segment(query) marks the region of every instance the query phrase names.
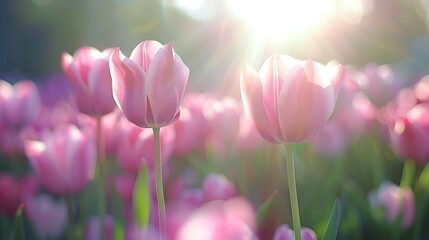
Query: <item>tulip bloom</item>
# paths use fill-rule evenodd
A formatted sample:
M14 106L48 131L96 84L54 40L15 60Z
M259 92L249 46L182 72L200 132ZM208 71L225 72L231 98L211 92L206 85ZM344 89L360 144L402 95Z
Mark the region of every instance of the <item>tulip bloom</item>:
M214 201L207 203L192 213L183 224L178 231L176 239L181 240L213 240L217 239L232 240L238 239L249 240L257 239L253 232L255 225L255 214L253 209L249 202L245 199L239 197L224 201Z
M298 61L286 55L274 55L267 59L258 73L248 65L241 76L241 92L244 105L246 109L251 115L260 134L267 140L274 143L297 143L305 141L311 138L325 123L333 112L336 99L343 77L343 67L330 65L325 66L311 60L303 61Z
M41 103L39 93L36 85L31 81L27 80L18 82L13 86L9 83L3 80L0 80L0 124L10 129L19 130L33 123L37 116L39 112Z
M389 128L391 139L391 143L392 147L397 154L402 157L407 158L419 164L424 165L429 161L429 150L427 146L429 139L429 122L428 118L429 114L429 103L422 103L413 107L403 116L398 117Z
M132 52L130 58L126 58L118 48L114 50L110 58L110 72L112 77L113 95L118 106L129 121L143 128L157 128L171 124L180 116L180 107L189 75L189 70L178 55L174 52L172 43L163 45L156 41L144 41L137 46Z
M154 169L155 165L154 136L150 129L143 129L129 123L129 126L125 126L122 130L123 131L122 136L119 137L121 144L117 152L117 156L119 164L125 171L137 173L140 169L144 158L149 169ZM171 126L162 129L160 135L161 146L163 150L161 154L161 158L162 164L165 164L171 156L174 145L174 139L175 135L174 128Z
M401 188L389 182L384 182L376 191L374 190L368 195L369 202L372 207L376 209L381 208L387 221L392 222L396 220L399 216L402 219L401 224L402 228L405 229L409 228L413 222L415 214L415 209L414 196L413 192L409 187Z
M81 189L93 178L95 169L96 157L96 148L94 138L91 133L82 132L73 125L61 125L54 130L52 134L46 134L42 141L28 141L25 146L26 153L34 170L47 190L55 194L61 195L75 193Z
M66 203L62 200L56 201L48 195L42 194L36 197L29 197L25 199L25 203L24 212L27 217L30 221L39 235L45 237L45 238L50 237L54 239L58 239L64 231L67 224L67 210Z
M273 240L294 240L295 238L293 230L289 228L289 225L285 224L283 224L278 227L274 235ZM316 235L313 230L312 230L308 228L302 228L301 231L302 240L315 240L317 239Z
M227 200L235 196L236 194L236 190L234 184L227 179L224 175L212 173L212 174L208 175L203 181L202 188L206 201L221 200Z
M2 196L0 199L0 212L4 213L11 217L15 216L17 210L20 204L24 202L27 197L35 194L38 189L38 185L36 180L33 176L29 176L22 179L18 179L14 176L8 173L0 173L0 196Z
M83 239L86 240L100 240L100 235L99 237L100 231L100 223L99 218L95 217L92 217L88 222L85 227ZM113 239L114 223L114 219L110 216L106 216L106 217L104 221L104 232L105 240L109 240Z
M113 49L107 49L101 52L93 47L82 47L75 52L73 57L67 53L62 53L61 61L62 69L67 76L74 90L76 97L77 105L80 111L92 116L100 115L104 115L112 111L115 107L115 103L112 94L112 81L110 76L108 59Z

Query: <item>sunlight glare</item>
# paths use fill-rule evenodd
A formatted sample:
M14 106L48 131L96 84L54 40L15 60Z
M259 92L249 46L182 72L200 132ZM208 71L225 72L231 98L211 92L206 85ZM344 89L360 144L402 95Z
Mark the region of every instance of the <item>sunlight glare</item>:
M213 6L214 1L204 0L175 0L174 2L177 8L181 9L183 11L191 17L198 20L206 20L212 17L213 17L214 13L214 4Z
M332 9L332 0L229 0L229 4L231 11L244 20L251 27L255 34L266 37L283 37L289 34L301 34L312 30L320 24Z

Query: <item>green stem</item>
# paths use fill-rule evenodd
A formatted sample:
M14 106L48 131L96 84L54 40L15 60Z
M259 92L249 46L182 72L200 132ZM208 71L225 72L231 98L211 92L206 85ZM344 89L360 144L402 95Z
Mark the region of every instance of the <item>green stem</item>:
M401 188L408 187L412 187L415 175L415 172L416 170L414 162L410 160L406 160L404 164L403 171L401 178L400 186Z
M300 221L299 210L297 192L295 176L294 164L293 151L292 147L289 145L285 145L286 151L287 172L288 184L290 198L292 214L293 225L295 236L295 240L301 240L301 230Z
M98 239L104 239L104 223L106 204L105 198L104 167L105 163L104 154L104 148L102 130L102 118L99 114L96 118L97 123L96 121L97 128L96 132L97 136L97 157L98 169L99 177L98 175L99 185L99 204L98 202L99 210L99 234L100 238Z
M67 239L73 239L72 237L74 225L73 209L73 205L72 198L70 195L67 195L64 197L65 199L67 209L68 223L67 235Z
M153 128L154 141L155 151L155 168L156 188L157 202L158 206L159 222L159 226L160 238L161 240L165 239L164 236L166 232L166 215L164 197L162 177L162 166L161 157L160 134L160 128Z

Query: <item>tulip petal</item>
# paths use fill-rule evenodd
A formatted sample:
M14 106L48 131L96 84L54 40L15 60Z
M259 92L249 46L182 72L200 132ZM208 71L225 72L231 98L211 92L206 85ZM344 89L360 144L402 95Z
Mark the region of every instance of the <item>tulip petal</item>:
M174 51L171 43L169 43L159 49L154 58L149 68L148 77L148 96L155 123L159 126L169 125L178 118L181 104L187 82L189 75L189 68L185 65L181 59Z
M88 102L83 103L82 101L79 101L79 99L88 99L88 95L87 88L79 74L79 72L76 68L75 64L72 62L74 61L73 57L69 54L65 52L62 55L61 60L61 64L63 71L66 74L67 78L71 81L69 81L74 90L74 92L76 96L78 108L83 112L91 112L92 103Z
M57 194L64 194L63 181L63 172L57 171L52 171L52 165L57 161L53 161L51 157L48 153L47 145L45 143L38 141L28 141L25 145L25 151L31 165L35 171L38 177L45 187L51 192Z
M282 134L284 139L289 143L298 143L309 139L321 128L333 111L334 95L332 87L328 86L324 88L317 83L312 81L311 76L314 80L314 71L312 66L306 68L306 72L302 67L297 66L288 74L280 94L278 101L278 115Z
M112 88L114 100L122 111L128 120L141 127L147 127L147 121L146 116L147 108L146 110L147 102L147 76L143 69L135 63L122 55L119 49L115 49L110 57L109 63L112 80Z
M21 81L15 84L15 91L16 97L20 103L19 109L20 117L21 121L26 122L23 124L28 124L34 119L35 119L40 109L40 98L37 87L32 81L24 80L26 81Z
M328 68L336 68L335 72L331 80L335 95L335 99L336 99L338 95L341 88L342 82L344 81L345 75L345 71L343 66L341 65L334 67L332 67L328 65Z
M255 123L256 127L261 135L267 140L275 143L279 143L280 141L274 134L269 122L267 114L264 108L263 101L263 92L261 80L259 79L258 75L254 69L247 65L242 73L240 82L241 94L245 110L250 114Z
M67 52L63 52L61 56L61 66L65 74L72 82L76 82L77 81L74 77L74 75L70 67L73 61L73 57L68 53Z
M142 42L134 48L130 56L130 60L134 61L136 63L143 68L143 70L147 73L155 55L158 51L163 45L160 43L156 41L151 40L147 40Z
M89 74L92 64L100 58L101 52L97 49L93 47L86 46L80 48L76 51L74 55L74 59L70 67L71 71L75 74L77 80L81 82L83 85L88 86L89 82Z
M265 61L261 68L259 72L259 76L262 81L263 91L263 100L264 108L267 113L268 118L271 126L272 126L274 133L280 133L280 129L277 108L278 103L277 101L280 94L280 91L285 83L287 84L286 79L285 79L288 75L289 71L295 67L298 63L298 61L289 56L285 55L273 55Z
M114 110L115 104L112 94L112 82L109 67L109 58L100 58L94 63L89 73L89 85L88 87L90 96L94 101L94 111L98 113L104 115Z

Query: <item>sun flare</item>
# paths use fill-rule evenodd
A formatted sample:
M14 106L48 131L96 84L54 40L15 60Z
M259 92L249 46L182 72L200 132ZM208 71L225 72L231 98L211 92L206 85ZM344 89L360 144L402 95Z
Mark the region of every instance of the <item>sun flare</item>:
M275 38L287 36L289 34L302 34L311 30L312 30L319 25L332 9L332 0L229 0L229 6L232 12L245 21L252 29L255 35L259 37L266 38L274 37Z

